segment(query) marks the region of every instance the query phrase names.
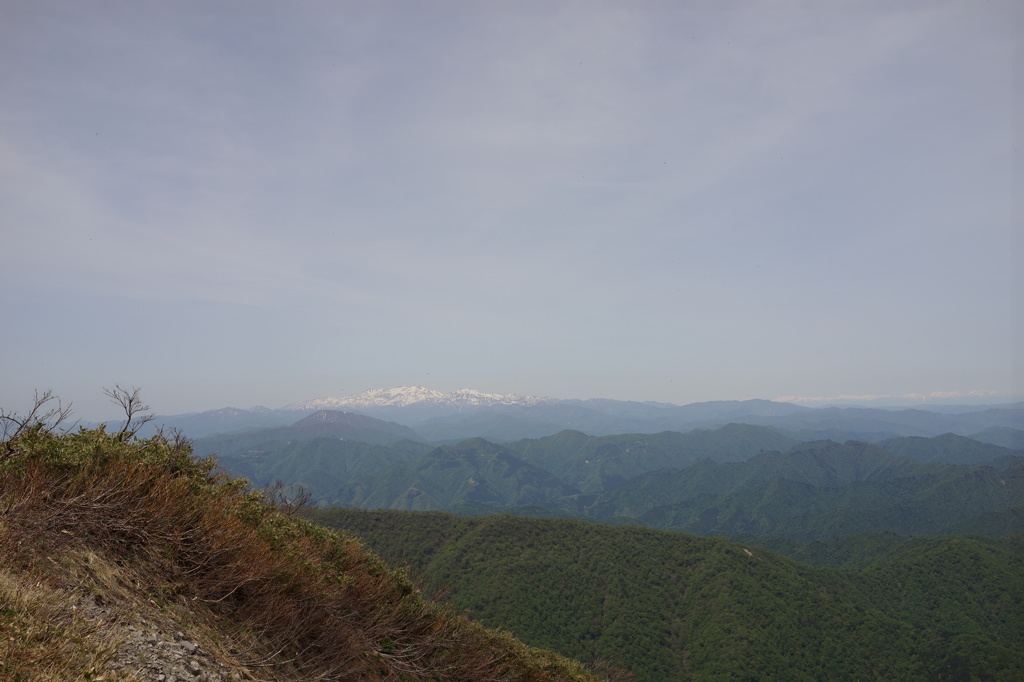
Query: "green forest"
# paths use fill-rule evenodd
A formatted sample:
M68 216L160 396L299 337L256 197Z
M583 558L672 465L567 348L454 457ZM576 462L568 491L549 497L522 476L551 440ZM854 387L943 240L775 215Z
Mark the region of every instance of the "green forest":
M485 625L504 628L527 643L590 662L607 661L631 671L638 680L734 679L1015 680L1024 678L1024 535L997 538L964 535L940 537L853 536L818 554L845 557L842 568L802 563L757 545L633 526L612 526L573 519L547 519L500 515L470 518L443 513L334 508L308 512L313 521L360 536L368 547Z

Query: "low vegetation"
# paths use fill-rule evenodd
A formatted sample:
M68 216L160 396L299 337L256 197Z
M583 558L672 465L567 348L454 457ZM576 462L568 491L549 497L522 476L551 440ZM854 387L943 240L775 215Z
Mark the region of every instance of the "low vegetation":
M218 473L215 461L194 459L188 441L174 433L140 439L137 427L146 420L137 393L117 388L110 396L121 399L127 418L122 429L61 430L57 425L68 413L46 411L50 396L42 396L27 417L0 412L5 431L0 448L0 680L141 680L139 671L114 664L126 627L143 613L186 632L238 679L285 680L591 680L600 678L576 661L523 645L509 634L472 623L453 607L429 601L402 572L392 570L350 535L316 526L291 514L296 507L280 497L270 501L244 481Z

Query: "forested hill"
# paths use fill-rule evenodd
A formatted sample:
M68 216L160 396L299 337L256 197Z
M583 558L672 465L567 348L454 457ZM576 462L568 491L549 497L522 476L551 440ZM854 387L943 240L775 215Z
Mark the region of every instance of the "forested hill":
M467 518L441 513L331 509L311 512L315 522L349 530L390 561L435 584L449 588L451 603L488 625L506 628L524 641L585 660L607 659L634 672L639 680L771 679L800 680L1013 680L1024 679L1024 535L995 539L966 536L910 539L876 546L878 555L859 568L836 569L804 565L755 546L673 532L626 526L614 527L580 521L498 516Z

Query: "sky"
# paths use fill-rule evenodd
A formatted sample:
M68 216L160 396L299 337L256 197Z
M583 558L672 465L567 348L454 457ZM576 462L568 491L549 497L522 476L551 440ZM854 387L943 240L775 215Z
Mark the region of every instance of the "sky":
M1022 13L1012 0L671 2L525 1L0 0L0 408L24 410L36 390L52 390L87 420L116 416L102 389L135 386L158 414L295 402L401 385L571 398L608 398L672 402L759 398L826 404L839 396L1002 402L1024 396L1024 293L1021 196Z

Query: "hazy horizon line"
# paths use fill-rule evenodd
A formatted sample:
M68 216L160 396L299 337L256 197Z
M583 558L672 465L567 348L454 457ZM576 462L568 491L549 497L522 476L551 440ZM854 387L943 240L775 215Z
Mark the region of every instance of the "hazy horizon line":
M833 396L805 396L785 395L772 398L746 398L732 399L739 402L760 399L809 406L841 403L851 405L889 401L897 403L948 405L961 401L974 405L1014 403L1024 400L1024 396L980 389L968 391L934 391L927 393L882 394L844 394ZM712 399L677 403L665 400L635 400L605 397L591 398L559 398L530 393L485 391L467 388L461 388L454 391L438 391L445 394L468 391L497 396L516 396L544 401L598 400L619 400L623 402L648 402L682 406L707 402L726 402L731 399ZM352 398L374 391L387 391L405 388L421 388L429 390L438 390L418 384L405 384L398 386L370 389L344 395L324 395L289 403L280 407L268 408L264 405L256 405L245 408L239 408L229 405L211 410L199 410L195 413L220 409L252 409L258 408L278 410L284 410L304 403L322 400Z
M1016 402L1022 400L1022 396L1013 394L1002 393L994 390L981 389L968 391L934 391L927 393L884 394L843 394L835 396L805 396L785 395L774 398L773 401L800 404L851 403L877 403L881 401L898 401L902 403L918 403L927 404L938 403L947 404L952 401L965 400L975 403L981 401L994 399L998 402Z

